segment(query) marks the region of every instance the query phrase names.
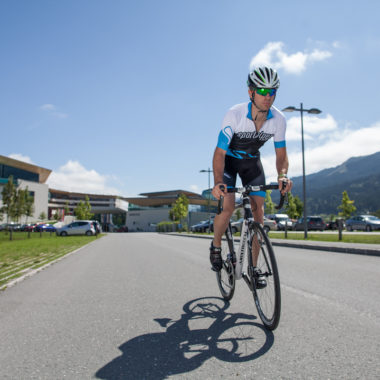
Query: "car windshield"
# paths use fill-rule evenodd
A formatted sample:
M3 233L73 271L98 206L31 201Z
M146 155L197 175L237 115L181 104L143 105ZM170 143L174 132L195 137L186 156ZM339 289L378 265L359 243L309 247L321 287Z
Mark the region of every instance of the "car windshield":
M374 216L366 216L365 219L375 221L379 221L380 219Z

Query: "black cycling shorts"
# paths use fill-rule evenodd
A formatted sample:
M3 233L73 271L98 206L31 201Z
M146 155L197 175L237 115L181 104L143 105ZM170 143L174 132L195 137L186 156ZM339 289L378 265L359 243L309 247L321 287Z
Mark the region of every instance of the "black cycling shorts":
M223 178L223 182L229 187L235 187L236 185L237 173L241 179L243 186L250 185L256 186L259 185L265 185L265 175L263 167L259 157L255 158L247 159L238 159L231 156L225 155L225 165ZM256 195L260 196L265 197L265 191L261 191L252 193L249 195Z

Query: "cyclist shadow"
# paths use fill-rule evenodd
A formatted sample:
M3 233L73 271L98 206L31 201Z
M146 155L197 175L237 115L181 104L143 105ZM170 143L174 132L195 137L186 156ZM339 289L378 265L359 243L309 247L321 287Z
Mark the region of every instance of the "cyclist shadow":
M205 297L190 301L183 306L184 313L178 321L167 318L156 318L155 320L162 328L166 328L166 332L158 332L141 335L131 339L119 347L123 354L116 358L97 371L96 377L102 379L130 379L145 378L164 379L171 375L189 372L201 366L207 359L214 358L228 362L243 362L253 360L265 354L271 347L274 341L273 333L267 330L260 324L254 322L255 316L239 313L227 313L229 303L220 298L214 297ZM197 324L203 328L191 328L190 324Z

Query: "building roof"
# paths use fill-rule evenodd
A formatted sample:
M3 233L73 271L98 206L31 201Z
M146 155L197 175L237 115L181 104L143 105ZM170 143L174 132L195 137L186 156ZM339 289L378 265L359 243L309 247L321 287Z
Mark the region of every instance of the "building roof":
M39 183L45 183L49 176L51 172L51 170L35 165L21 161L8 157L0 155L0 164L2 164L6 165L27 171L34 173L39 175Z
M200 195L189 191L181 190L171 190L169 191L165 191L139 194L147 197L129 197L124 199L130 203L138 206L147 207L154 207L167 205L171 205L176 202L180 194L185 194L189 201L189 204L196 205L202 205L207 206L208 200L204 198ZM210 206L217 206L218 202L215 200L210 200Z
M146 193L142 193L139 195L152 198L153 197L162 197L160 198L167 197L176 197L182 194L186 195L188 197L203 199L201 195L196 193L184 190L171 190L167 191L154 192Z

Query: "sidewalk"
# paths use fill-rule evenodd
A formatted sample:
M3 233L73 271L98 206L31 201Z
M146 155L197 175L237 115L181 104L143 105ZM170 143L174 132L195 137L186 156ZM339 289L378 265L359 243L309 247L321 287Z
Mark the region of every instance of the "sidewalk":
M298 248L328 251L355 254L367 255L380 257L380 244L365 244L355 243L333 242L313 241L309 241L286 239L271 239L272 245L275 246L281 246L285 247ZM166 233L170 235L188 237L195 238L212 239L212 236L206 235L200 235L184 233L176 233ZM234 237L235 240L239 241L241 237Z

